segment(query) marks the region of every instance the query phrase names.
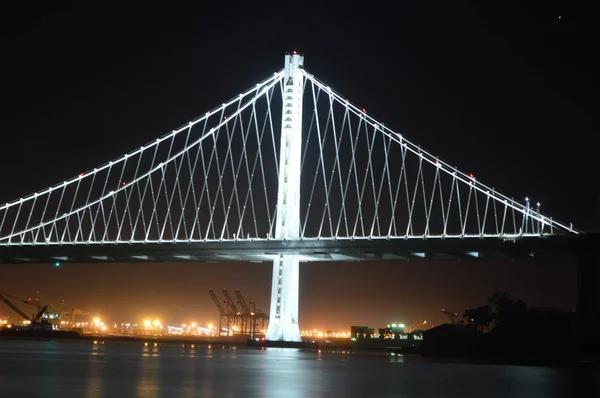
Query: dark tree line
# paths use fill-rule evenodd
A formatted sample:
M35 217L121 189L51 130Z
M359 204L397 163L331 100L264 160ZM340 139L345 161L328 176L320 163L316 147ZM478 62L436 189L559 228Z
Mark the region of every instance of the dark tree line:
M480 332L488 332L499 325L507 325L515 322L528 312L528 306L521 300L515 300L511 299L509 294L504 292L494 292L488 299L488 304L474 308L465 310L463 316L464 320L464 324Z

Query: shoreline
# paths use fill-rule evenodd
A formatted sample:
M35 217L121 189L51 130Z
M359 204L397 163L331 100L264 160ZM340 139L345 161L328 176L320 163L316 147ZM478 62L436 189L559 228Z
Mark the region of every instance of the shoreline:
M78 337L66 336L0 336L0 341L45 341L58 340L68 342L95 342L100 341L110 343L149 343L173 345L190 344L205 346L215 345L224 347L243 347L249 349L282 348L288 348L306 350L351 351L356 354L379 355L383 354L419 357L423 362L434 363L490 365L519 366L553 367L558 368L600 367L600 358L564 360L557 360L549 361L544 359L526 358L469 358L422 356L417 349L382 344L358 344L354 342L338 341L334 343L316 342L301 342L295 343L255 341L240 338L216 337L181 336L177 337L159 336L130 336L108 335L82 335Z

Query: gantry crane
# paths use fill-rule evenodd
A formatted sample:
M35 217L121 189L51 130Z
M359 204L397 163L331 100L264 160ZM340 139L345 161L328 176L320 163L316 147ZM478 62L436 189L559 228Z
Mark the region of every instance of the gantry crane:
M232 318L234 315L232 310L227 311L224 306L217 297L213 290L214 289L209 289L209 293L218 309L220 314L219 321L219 336L225 336L229 335L232 321ZM230 307L230 305L226 300L225 306Z
M240 318L240 330L241 334L245 335L249 335L253 340L254 336L254 323L252 318L250 314L250 310L239 290L240 289L235 289L235 293L238 299L237 308L241 310L239 314Z
M239 305L243 308L243 313L241 314L242 334L250 336L250 339L254 339L258 335L262 334L262 332L266 318L265 314L261 312L257 312L255 303L251 300L247 305L239 289L235 289L236 297L237 295Z
M241 315L242 313L237 307L226 289L222 289L222 292L234 313L234 314L238 315Z
M233 334L248 336L253 339L262 333L266 319L268 319L267 315L261 311L257 311L254 301L246 302L238 288L234 290L238 301L236 303L226 289L222 289L225 300L222 302L218 299L213 289L209 289L209 293L218 309L220 314L219 329L219 336L227 336Z
M246 303L239 289L235 289L235 293L238 300L237 305L233 300L226 289L223 289L223 293L226 298L226 302L230 303L233 313L235 314L234 319L234 329L237 334L248 336L253 339L255 334L256 324L254 317L251 313L250 309Z
M249 308L239 290L240 289L235 289L235 293L239 301L238 302L246 314L249 314L250 312Z
M87 315L91 314L89 312L85 312L80 309L74 308L73 307L70 311L62 312L61 310L61 316L71 316L71 329L75 328L76 323L75 322L75 316L78 315Z
M236 305L234 300L231 297L226 289L222 289L222 292L225 297L225 302L231 309L231 313L232 315L229 319L230 323L228 328L232 334L245 334L245 326L244 317L243 313L241 309L242 305Z
M264 330L266 329L265 324L268 322L269 316L260 309L257 309L255 302L251 300L249 304L250 315L254 318L254 325L255 337L259 335L264 335Z

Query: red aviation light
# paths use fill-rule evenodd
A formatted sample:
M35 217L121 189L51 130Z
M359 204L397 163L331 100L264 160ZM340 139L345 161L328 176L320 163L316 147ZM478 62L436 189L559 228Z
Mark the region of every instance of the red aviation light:
M127 182L125 181L123 181L122 184L124 186L126 186Z
M475 178L473 173L469 174L469 177L474 178Z

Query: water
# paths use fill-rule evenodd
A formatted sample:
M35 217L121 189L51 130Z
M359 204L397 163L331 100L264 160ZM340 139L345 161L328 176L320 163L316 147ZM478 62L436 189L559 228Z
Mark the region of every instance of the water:
M487 398L498 397L600 397L600 369L563 369L531 367L438 363L425 361L417 357L382 354L364 354L342 351L283 349L253 349L217 346L140 343L113 343L98 341L30 341L0 340L0 397L274 397L280 398L295 397L378 397L426 398L435 397Z

